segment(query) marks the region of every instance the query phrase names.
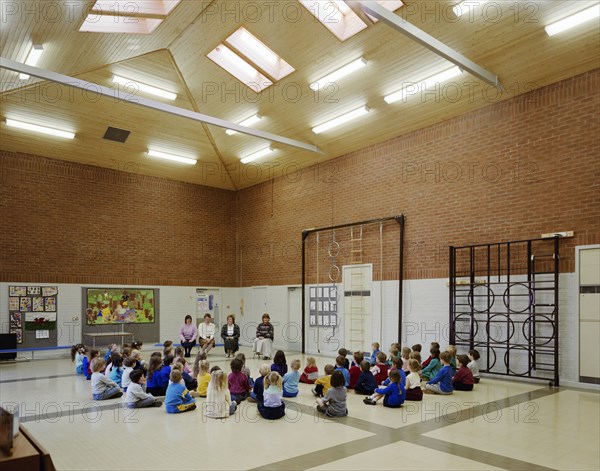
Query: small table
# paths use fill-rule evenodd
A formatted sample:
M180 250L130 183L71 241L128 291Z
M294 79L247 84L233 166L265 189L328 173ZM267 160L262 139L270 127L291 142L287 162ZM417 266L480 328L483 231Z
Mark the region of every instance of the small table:
M125 337L130 336L134 337L133 336L134 334L130 332L104 332L100 333L87 333L83 334L84 336L89 337L93 339L93 344L92 348L95 348L95 342L96 338L103 337L121 337L121 347L123 347L123 342Z

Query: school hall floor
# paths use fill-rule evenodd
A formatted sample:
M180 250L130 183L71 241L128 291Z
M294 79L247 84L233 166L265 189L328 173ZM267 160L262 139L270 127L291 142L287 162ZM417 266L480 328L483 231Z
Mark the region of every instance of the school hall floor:
M200 406L194 411L178 415L165 414L164 407L133 411L122 408L122 399L96 402L91 399L90 383L74 373L70 358L0 364L0 402L20 404L21 423L50 453L57 470L224 470L251 469L289 470L483 470L496 469L519 470L600 470L600 396L597 392L564 388L550 388L546 385L484 378L473 392L456 392L451 396L425 395L423 403L407 402L402 409L386 409L382 405L368 406L362 403L363 396L348 393L349 417L332 420L315 414L311 386L302 384L298 398L286 399L287 415L283 419L270 422L258 417L255 404L244 401L234 416L224 420L205 419L202 414L201 398L196 398ZM229 371L222 349L216 349L209 356L210 363ZM254 378L263 360L254 360L249 349L242 348ZM320 372L332 358L316 357ZM288 362L299 357L305 365L305 355L286 354Z

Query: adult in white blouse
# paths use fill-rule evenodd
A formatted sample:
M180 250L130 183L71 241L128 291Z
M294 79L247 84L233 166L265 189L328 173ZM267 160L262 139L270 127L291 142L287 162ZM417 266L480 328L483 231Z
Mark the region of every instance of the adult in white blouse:
M215 345L215 325L211 321L211 316L209 312L204 315L204 321L198 327L198 342L203 352L208 353Z

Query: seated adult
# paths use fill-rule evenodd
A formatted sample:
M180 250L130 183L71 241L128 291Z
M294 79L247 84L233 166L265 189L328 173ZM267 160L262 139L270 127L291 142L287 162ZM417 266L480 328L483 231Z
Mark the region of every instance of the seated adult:
M181 342L181 344L184 349L184 357L191 357L191 350L196 344L197 328L190 315L186 315L184 322L181 326L179 331L179 335Z
M271 358L274 335L274 330L273 326L270 322L270 317L268 313L262 315L262 323L257 326L256 335L253 351L263 356L265 360Z
M221 332L221 336L224 342L224 346L225 352L228 358L232 357L239 348L239 344L240 330L239 326L235 322L235 316L231 314L227 316L227 323L222 327Z
M215 345L215 325L211 321L211 316L209 312L204 315L204 321L198 327L198 341L202 352L208 353Z

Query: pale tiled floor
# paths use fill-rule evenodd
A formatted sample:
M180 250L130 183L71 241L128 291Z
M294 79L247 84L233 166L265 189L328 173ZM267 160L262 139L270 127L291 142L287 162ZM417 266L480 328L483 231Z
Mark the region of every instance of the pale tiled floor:
M202 416L200 406L196 411L179 415L167 415L163 408L132 411L121 408L122 400L94 402L91 398L89 382L75 376L69 359L0 364L0 403L18 403L24 426L50 453L58 470L137 470L250 469L421 470L554 469L567 470L600 469L600 394L593 392L485 378L473 392L458 392L451 396L426 395L423 403L406 403L402 409L395 410L363 405L361 396L349 394L349 418L326 420L314 413L314 400L308 385L302 385L298 398L288 400L288 414L283 420L268 422L257 416L256 405L244 402L234 416L226 420L208 420ZM209 361L226 369L228 362L220 349L211 354ZM256 360L245 350L254 377L262 361ZM317 358L320 369L332 359ZM291 354L287 359L301 358L304 364L304 356Z

